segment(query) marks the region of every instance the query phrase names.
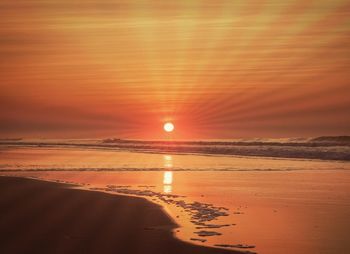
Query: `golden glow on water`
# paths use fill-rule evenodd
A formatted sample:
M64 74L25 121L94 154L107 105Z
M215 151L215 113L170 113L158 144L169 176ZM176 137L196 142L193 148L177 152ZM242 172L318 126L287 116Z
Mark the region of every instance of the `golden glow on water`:
M105 187L109 185L124 185L137 190L180 195L179 200L189 203L198 202L229 208L229 216L220 217L214 224L235 224L229 227L213 229L223 235L208 237L204 245L212 246L216 244L251 244L257 247L252 251L262 254L295 254L322 253L326 254L349 253L350 247L348 239L348 219L350 215L350 163L322 161L242 157L148 154L142 153L64 149L23 149L3 150L0 159L0 168L20 169L23 171L3 172L1 174L32 177L50 180L56 180L82 184L87 187ZM199 230L191 222L191 217L179 207L164 203L160 203L182 228L176 229L175 235L186 242L197 236L192 233ZM120 168L124 171L104 170L96 172L96 168ZM49 171L56 168L67 170L65 171ZM41 169L37 171L26 171L21 169ZM82 169L73 172L69 169ZM133 171L138 168L142 171ZM151 201L156 202L152 196Z
M172 191L173 176L173 172L171 171L165 171L163 174L163 192L166 193L171 193ZM169 169L171 169L173 166L173 160L171 155L163 155L164 163L164 168Z
M163 184L167 185L171 185L173 182L173 172L171 171L165 171L164 173Z
M172 168L173 166L173 157L170 155L163 155L164 163L164 168Z
M163 188L163 192L166 193L171 193L172 191L172 185L164 185Z

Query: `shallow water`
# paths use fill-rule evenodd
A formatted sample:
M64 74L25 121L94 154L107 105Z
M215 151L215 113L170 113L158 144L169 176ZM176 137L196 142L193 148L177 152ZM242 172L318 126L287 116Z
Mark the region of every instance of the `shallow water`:
M276 159L265 158L160 154L68 149L23 149L3 149L0 154L0 169L7 175L16 175L83 184L84 188L91 188L109 192L143 196L154 202L162 204L166 210L181 227L174 233L183 240L206 245L225 244L235 245L240 244L256 247L247 250L260 253L350 253L350 244L347 237L350 227L350 163L340 162ZM222 234L213 236L199 236L195 233L203 230ZM219 228L206 228L202 229L203 225L197 224L201 221L206 225L226 225ZM203 243L191 239L206 239Z
M100 150L73 148L5 148L0 151L0 170L66 170L64 169L81 171L86 170L104 170L113 171L132 170L141 171L158 170L163 171L170 168L173 171L193 171L204 170L208 171L241 170L247 171L248 170L258 171L265 170L309 170L350 169L350 162L329 161L296 159L283 159L260 157L225 156L182 154L184 155L174 154L145 153L139 152Z

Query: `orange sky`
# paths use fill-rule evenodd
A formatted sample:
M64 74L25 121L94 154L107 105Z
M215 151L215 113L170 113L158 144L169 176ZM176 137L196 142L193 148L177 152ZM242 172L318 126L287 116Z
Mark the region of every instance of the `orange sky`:
M173 138L191 138L287 137L350 134L350 1L342 0L230 1L189 1L174 1L50 0L1 0L0 8L0 137L77 137L165 138L161 124L167 120L173 121L176 127Z

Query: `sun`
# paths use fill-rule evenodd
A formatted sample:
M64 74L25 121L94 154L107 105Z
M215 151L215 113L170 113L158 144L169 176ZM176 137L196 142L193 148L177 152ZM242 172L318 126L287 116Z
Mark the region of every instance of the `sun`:
M166 122L163 127L166 132L172 132L174 129L175 128L173 123L169 122Z

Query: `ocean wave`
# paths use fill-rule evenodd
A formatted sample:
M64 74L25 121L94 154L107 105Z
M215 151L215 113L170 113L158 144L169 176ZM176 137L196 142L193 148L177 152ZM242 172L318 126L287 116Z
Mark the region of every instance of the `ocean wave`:
M184 154L190 154L238 156L247 156L285 158L310 159L331 160L350 161L350 140L349 136L340 136L336 137L323 137L304 139L299 138L274 140L272 139L248 140L192 141L173 141L151 140L128 140L111 138L102 140L45 140L27 141L23 140L17 141L2 140L0 143L0 148L11 147L34 147L57 148L71 148L92 149L115 150L121 150L141 152Z

